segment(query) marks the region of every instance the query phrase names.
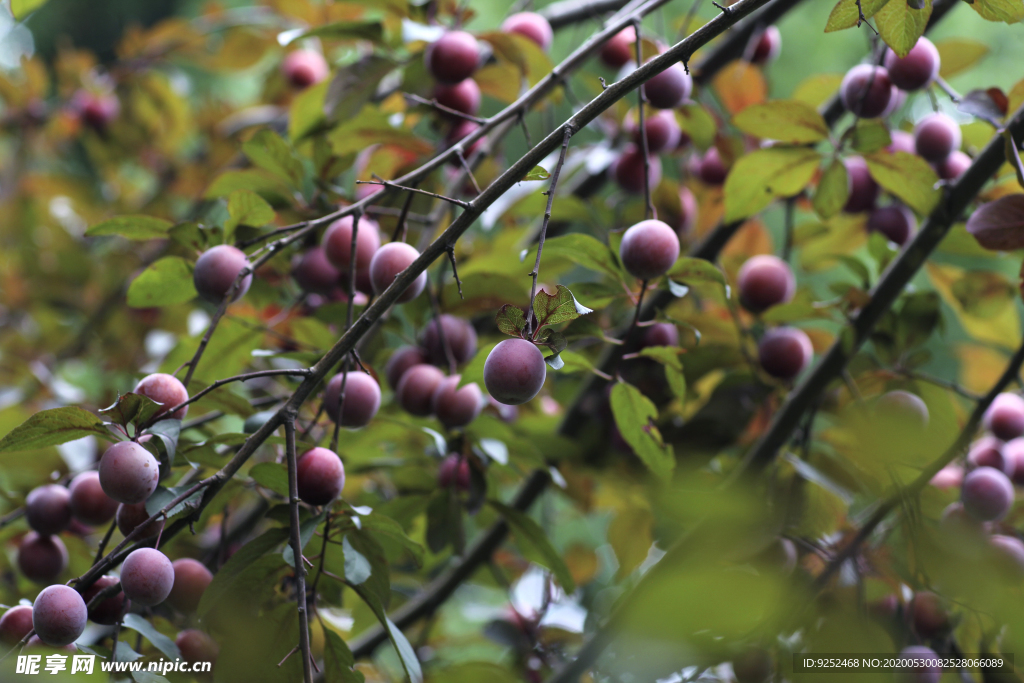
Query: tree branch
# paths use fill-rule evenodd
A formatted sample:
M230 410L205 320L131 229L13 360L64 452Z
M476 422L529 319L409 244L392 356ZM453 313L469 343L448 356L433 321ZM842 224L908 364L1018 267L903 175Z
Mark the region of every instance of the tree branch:
M306 572L302 550L299 510L299 500L297 488L297 463L294 414L289 412L285 417L286 451L288 474L290 521L290 543L292 547L296 581L296 596L299 621L299 645L302 655L303 674L305 683L312 683L311 652L308 620L306 586L305 582Z

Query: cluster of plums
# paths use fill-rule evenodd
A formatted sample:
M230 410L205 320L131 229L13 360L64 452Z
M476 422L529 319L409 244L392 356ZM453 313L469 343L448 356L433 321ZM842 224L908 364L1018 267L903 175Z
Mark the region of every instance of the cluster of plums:
M452 30L446 32L426 49L425 58L427 69L437 82L434 92L436 102L446 108L470 117L476 116L481 102L481 90L472 77L481 63L483 55L479 42L471 33L460 30ZM544 17L534 12L521 12L509 16L501 26L501 32L523 36L546 51L550 46L553 39L552 27ZM474 132L480 127L472 120L451 116L450 128L446 136L446 144L453 145ZM479 141L467 151L471 155L476 149Z

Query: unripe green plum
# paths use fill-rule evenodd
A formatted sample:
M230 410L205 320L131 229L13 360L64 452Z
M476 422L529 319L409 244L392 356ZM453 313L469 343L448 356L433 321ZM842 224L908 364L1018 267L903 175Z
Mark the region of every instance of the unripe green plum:
M508 339L498 343L490 352L484 366L484 378L486 389L497 402L507 405L520 405L531 400L540 392L546 377L546 364L540 350L531 342L521 339Z
M344 487L345 475L343 463L337 454L327 448L317 447L307 451L301 455L297 463L297 485L299 497L305 502L311 505L327 505L339 497Z
M54 585L43 589L36 598L33 607L33 626L37 636L47 645L55 647L62 647L72 643L84 633L88 617L86 605L81 595L72 588L64 585Z
M100 461L98 472L103 491L111 498L121 503L131 504L144 502L155 490L159 481L159 464L155 457L141 445L130 441L115 443L105 452Z
M172 375L163 373L155 373L144 378L135 386L134 393L147 397L163 406L163 410L157 414L157 418L183 419L187 415L188 405L184 406L167 415L168 410L188 400L189 396L187 391L182 382Z
M126 597L141 606L152 606L162 603L168 596L173 588L175 573L171 561L161 552L153 548L140 548L129 554L122 564L121 575L122 589Z
M112 499L104 493L97 470L90 470L79 474L71 482L69 486L70 498L70 505L73 518L87 525L98 526L110 522L117 512L118 502Z
M20 570L31 581L42 584L52 583L66 569L69 557L65 546L58 536L42 536L32 530L24 536L18 548L17 562Z
M212 573L200 562L191 558L184 558L173 561L172 565L174 574L173 586L167 598L167 603L174 608L184 613L190 614L196 611L202 595L213 579Z
M70 492L66 487L54 484L48 484L33 489L25 499L25 516L30 527L42 535L54 535L66 529L71 522L72 514L70 502Z

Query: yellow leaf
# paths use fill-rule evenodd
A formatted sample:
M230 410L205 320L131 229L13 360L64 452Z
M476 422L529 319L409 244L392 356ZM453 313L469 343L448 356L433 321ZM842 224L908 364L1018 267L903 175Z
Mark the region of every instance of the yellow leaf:
M969 343L961 343L956 346L956 355L960 362L959 373L959 382L965 389L980 394L988 392L1002 374L1005 369L1008 359L1007 355L987 346Z
M714 88L726 110L732 114L736 114L751 105L765 102L767 98L767 84L760 69L743 60L737 60L732 62L724 68L714 77L713 84Z
M653 540L652 536L653 516L648 509L634 507L621 511L609 525L608 534L608 540L614 551L619 562L617 577L621 579L627 576L646 559Z
M945 79L970 68L983 59L990 51L988 46L978 41L962 38L948 38L935 43L940 55L940 76Z
M926 270L933 284L943 299L956 313L963 327L972 338L978 341L988 342L1007 348L1017 348L1021 335L1021 326L1016 307L1008 306L996 316L988 318L979 317L967 313L953 292L953 285L965 277L965 271L957 267L930 263L926 263Z

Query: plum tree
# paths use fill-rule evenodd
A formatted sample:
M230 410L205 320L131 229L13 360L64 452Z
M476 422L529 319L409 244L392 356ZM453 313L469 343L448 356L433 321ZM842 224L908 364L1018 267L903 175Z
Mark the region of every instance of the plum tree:
M650 113L645 117L644 126L647 136L648 152L654 154L676 148L679 142L681 130L672 110L668 109L662 109ZM637 149L642 149L642 142L638 118L631 115L626 120L626 129Z
M692 90L692 79L681 63L676 63L653 77L644 84L643 88L644 96L651 106L660 109L671 109L678 106L688 99Z
M42 535L54 535L67 528L71 521L72 515L70 500L70 492L66 487L54 484L48 484L33 489L25 499L25 515L30 527Z
M336 453L326 448L316 447L303 453L297 461L297 488L300 499L311 505L327 505L339 497L344 487L345 475L343 463Z
M304 292L325 295L331 294L339 285L343 285L341 278L341 271L330 262L322 246L315 246L308 249L294 260L292 268L292 276L296 283Z
M546 364L539 348L531 342L521 339L507 339L498 343L489 353L484 366L484 380L487 391L498 402L507 405L520 405L531 400L540 392L546 378Z
M670 323L656 323L645 328L642 343L642 347L657 346L677 346L679 342L679 337L678 328L674 325Z
M636 41L636 34L634 28L625 28L612 36L603 44L599 53L599 57L604 64L613 69L620 69L635 58L634 46Z
M174 576L172 588L166 600L170 606L184 613L190 614L196 611L203 594L213 579L213 574L200 562L191 558L182 558L172 562Z
M36 598L32 611L33 627L37 635L45 644L55 647L62 647L70 644L80 637L84 631L88 617L86 604L80 594L72 588L62 585L54 585L43 589Z
M547 19L534 12L520 12L508 16L501 25L501 31L522 35L538 45L543 50L548 50L553 40L553 30Z
M859 213L873 209L880 193L880 187L871 176L866 162L862 157L854 156L843 160L848 175L849 189L849 195L843 210L848 213Z
M756 43L750 58L751 63L764 65L773 61L777 58L781 51L782 42L781 33L777 27L773 25L769 25L761 34Z
M193 664L199 662L214 662L219 654L219 648L214 640L204 632L196 629L188 629L179 632L175 639L175 643L179 649L183 660Z
M69 557L66 547L58 536L43 536L34 531L30 531L22 539L18 547L17 556L17 563L20 570L28 579L34 582L44 584L52 583L67 567Z
M313 50L300 49L288 53L282 63L282 72L286 80L293 88L304 89L323 81L329 74L329 67L322 54Z
M767 331L760 341L758 347L759 360L766 373L778 379L787 380L794 378L804 370L810 362L813 356L813 348L809 338L802 330L790 327L779 327Z
M947 181L956 181L972 165L972 159L965 153L957 149L953 151L944 159L936 165L936 170L940 178Z
M447 314L443 314L436 318L432 319L423 329L421 344L429 363L447 368L449 362L442 340L442 335L450 350L456 365L462 365L471 359L476 352L477 344L477 334L471 323L461 318Z
M440 386L445 377L441 370L432 365L421 364L412 367L402 377L395 392L396 400L404 410L414 416L425 417L432 414L434 394Z
M419 251L407 244L400 242L392 242L381 247L374 255L370 263L369 274L374 293L380 295L390 286L398 275L412 264L420 255ZM415 299L424 289L427 283L427 277L424 271L413 281L397 299L397 303L403 303Z
M625 149L613 162L609 170L619 186L624 190L633 194L641 194L644 190L644 184L645 170L642 151L635 144L630 144ZM649 176L649 186L654 189L660 182L662 173L661 160L656 156L651 156L648 160Z
M103 625L114 625L130 607L130 601L125 598L123 590L105 599L95 606L88 610L88 618L95 623ZM102 576L95 583L84 591L82 595L87 606L100 592L119 583L119 578L112 576Z
M915 149L918 154L929 162L937 164L943 161L954 151L960 148L962 140L962 135L960 127L952 118L943 113L932 113L920 120L914 127Z
M916 231L917 225L916 218L910 210L903 205L895 204L889 206L877 208L871 211L868 220L868 230L872 232L879 232L892 242L903 247Z
M467 78L455 84L438 84L434 91L434 99L441 105L470 116L475 116L479 109L481 101L481 92L479 87L473 79Z
M965 510L977 519L984 521L998 521L1008 514L1014 500L1014 491L1013 484L1003 472L991 467L979 467L966 474L961 489L961 497Z
M374 378L366 373L354 371L347 373L343 372L336 375L329 382L324 392L323 404L327 415L332 421L339 422L340 426L354 429L366 426L374 417L379 409L381 401L380 386ZM344 406L340 405L342 382L345 386L345 395Z
M928 38L921 36L906 57L900 57L890 49L886 50L884 65L887 70L891 82L898 88L905 91L913 91L927 87L938 76L940 65L940 58L938 50Z
M947 632L951 625L949 612L943 600L935 593L928 591L919 591L914 594L910 607L911 622L916 632L921 636L927 638L939 637Z
M169 595L173 587L175 573L171 561L161 552L153 548L140 548L131 552L123 562L121 572L121 582L124 595L133 602L141 606L149 607L162 603Z
M329 262L340 272L342 289L347 290L350 275L352 234L354 223L353 217L345 216L333 222L324 233L321 244ZM370 277L370 268L372 260L381 246L379 226L376 222L364 216L360 219L356 240L356 284L357 290L369 293L372 288Z
M469 460L456 453L451 453L443 459L438 470L438 485L442 488L453 488L457 491L465 492L470 489L471 474Z
M942 668L936 665L939 660L937 653L929 647L918 645L912 645L905 648L900 652L899 659L913 661L913 665L899 672L899 680L903 683L939 683L942 676Z
M444 426L449 429L466 426L476 419L484 405L484 397L477 383L469 383L461 388L457 388L461 378L458 374L443 379L434 392L431 402L431 411Z
M26 605L18 605L8 609L0 618L0 643L12 646L20 642L33 628L32 618L33 608Z
M426 63L428 70L435 79L442 83L454 84L472 76L477 69L480 58L480 49L477 40L470 34L463 31L456 30L447 32L430 46L426 54Z
M696 168L698 176L703 183L713 186L719 186L725 183L728 172L717 148L712 145L699 160Z
M87 525L96 526L104 524L112 520L118 510L118 503L105 494L101 485L98 472L94 470L79 473L71 482L68 489L70 494L70 507L73 518Z
M159 483L159 464L155 457L145 448L137 443L129 441L115 443L107 449L101 458L98 469L99 477L103 492L117 502L130 504L141 503L148 499Z
M231 289L241 272L251 266L244 252L231 245L223 244L208 249L197 260L194 268L193 279L195 289L202 298L213 304L219 304ZM251 285L253 273L249 273L241 280L234 293L232 302L237 301L245 295Z
M117 509L116 521L119 531L126 537L149 518L151 514L146 511L145 502L134 504L120 504ZM161 532L164 526L164 521L158 518L144 527L136 538L140 540L155 537Z
M395 391L402 377L409 369L416 365L427 363L427 354L417 346L406 345L395 350L389 358L385 366L385 376L389 386Z
M991 467L1004 472L1009 476L1013 475L1014 463L1004 455L1003 449L1004 443L996 437L989 435L985 435L973 443L968 451L967 462L970 467Z
M850 69L844 77L840 86L840 97L845 108L859 118L875 118L883 114L889 105L895 93L895 89L890 80L886 68L861 64Z
M741 305L751 312L760 313L776 305L790 301L794 296L796 289L796 281L791 269L786 262L773 255L756 255L745 261L738 274L737 280Z
M639 279L648 280L664 275L675 263L679 256L680 250L678 235L670 226L659 220L645 220L630 227L623 235L619 250L620 259L624 268L633 276Z
M1024 400L1019 395L1007 392L999 394L986 411L983 420L984 427L998 438L1007 441L1024 436Z
M182 419L187 415L188 405L184 406L167 415L168 410L188 400L189 396L185 386L174 376L163 373L154 373L143 378L135 387L134 393L145 396L162 405L165 409L157 414L156 418L163 417L174 419Z

